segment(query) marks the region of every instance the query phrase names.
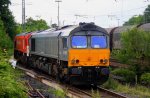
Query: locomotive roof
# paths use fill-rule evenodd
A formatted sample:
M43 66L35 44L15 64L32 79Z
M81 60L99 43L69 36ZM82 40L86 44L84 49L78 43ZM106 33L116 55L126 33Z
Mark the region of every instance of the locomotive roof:
M26 32L18 34L15 36L22 36L27 34L29 32Z
M69 36L72 30L76 28L77 27L79 26L75 25L73 26L71 26L65 29L60 30L61 33L62 31L61 36Z
M40 37L53 36L58 36L61 32L61 36L69 36L70 32L75 28L78 26L70 26L62 29L57 29L59 30L52 28L54 29L50 29L37 33L33 34L32 37Z
M104 34L108 35L108 33L105 29L98 26L93 23L80 23L78 27L74 29L71 33L75 33L81 31L98 31Z
M15 36L25 36L32 33L37 33L35 32L25 32L23 33L18 34Z
M100 27L95 25L92 23L83 23L85 24L75 25L71 25L63 27L59 29L50 29L37 33L33 34L32 37L32 38L37 37L44 37L53 36L57 36L61 33L60 37L61 36L68 36L72 33L74 33L80 31L92 30L99 31L103 33L108 34L106 30Z

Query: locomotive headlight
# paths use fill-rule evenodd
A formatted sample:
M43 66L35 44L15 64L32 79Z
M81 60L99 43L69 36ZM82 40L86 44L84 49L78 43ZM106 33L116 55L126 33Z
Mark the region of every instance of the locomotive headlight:
M74 63L76 62L74 58L72 61L71 59L71 63L74 64L76 64Z
M106 64L108 61L107 59L100 59L100 63Z
M105 64L109 61L106 59L104 59L103 62Z
M79 63L79 60L77 58L76 63Z
M100 63L103 63L103 59L100 59Z
M70 62L73 64L78 64L79 62L79 60L78 59L74 59Z

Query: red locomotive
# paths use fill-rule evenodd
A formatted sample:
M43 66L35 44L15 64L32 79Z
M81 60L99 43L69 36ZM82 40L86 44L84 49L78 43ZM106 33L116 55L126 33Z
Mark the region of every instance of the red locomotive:
M19 35L15 36L14 43L14 55L16 59L24 60L21 58L27 58L25 57L29 56L29 38L32 36L30 35L34 32L29 32L31 33L27 33L17 34Z

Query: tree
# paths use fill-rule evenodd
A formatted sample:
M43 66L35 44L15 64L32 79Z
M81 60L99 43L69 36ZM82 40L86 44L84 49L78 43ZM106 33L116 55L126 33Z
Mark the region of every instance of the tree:
M128 20L128 21L123 24L123 25L127 26L125 25L137 25L143 23L144 19L143 15L137 15L139 16L134 16Z
M39 20L35 20L30 17L30 18L27 19L26 26L26 32L36 31L48 29L49 27L46 22L46 21L42 19ZM19 31L20 34L22 31L21 24L19 24L18 23L17 28L18 26L17 31Z
M150 5L148 5L148 6L145 10L143 14L143 15L134 16L129 19L128 21L123 24L124 25L136 25L144 23L150 23Z
M0 16L2 21L3 21L5 29L6 29L6 33L11 37L12 40L16 32L16 23L13 16L11 11L9 9L9 5L11 4L10 0L1 0L0 3Z
M13 44L12 46L12 40L11 42L10 38L6 33L3 22L0 17L0 48L7 49L8 49L12 48Z
M142 73L147 71L148 73L150 70L150 60L149 62L150 58L150 32L146 32L141 30L138 30L137 28L133 28L135 29L129 30L127 31L122 33L121 38L121 43L122 47L121 49L116 51L117 50L113 50L113 56L118 60L123 63L126 63L132 66L129 67L134 71L135 71L138 76L139 77Z
M145 9L144 13L144 17L145 23L150 23L150 5L147 5L149 6Z

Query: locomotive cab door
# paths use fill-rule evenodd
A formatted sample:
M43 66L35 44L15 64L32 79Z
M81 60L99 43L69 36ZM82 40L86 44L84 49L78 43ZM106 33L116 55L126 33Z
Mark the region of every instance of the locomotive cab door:
M67 61L67 55L68 45L68 41L67 37L61 37L61 39L59 40L61 44L60 45L60 59L64 61Z

